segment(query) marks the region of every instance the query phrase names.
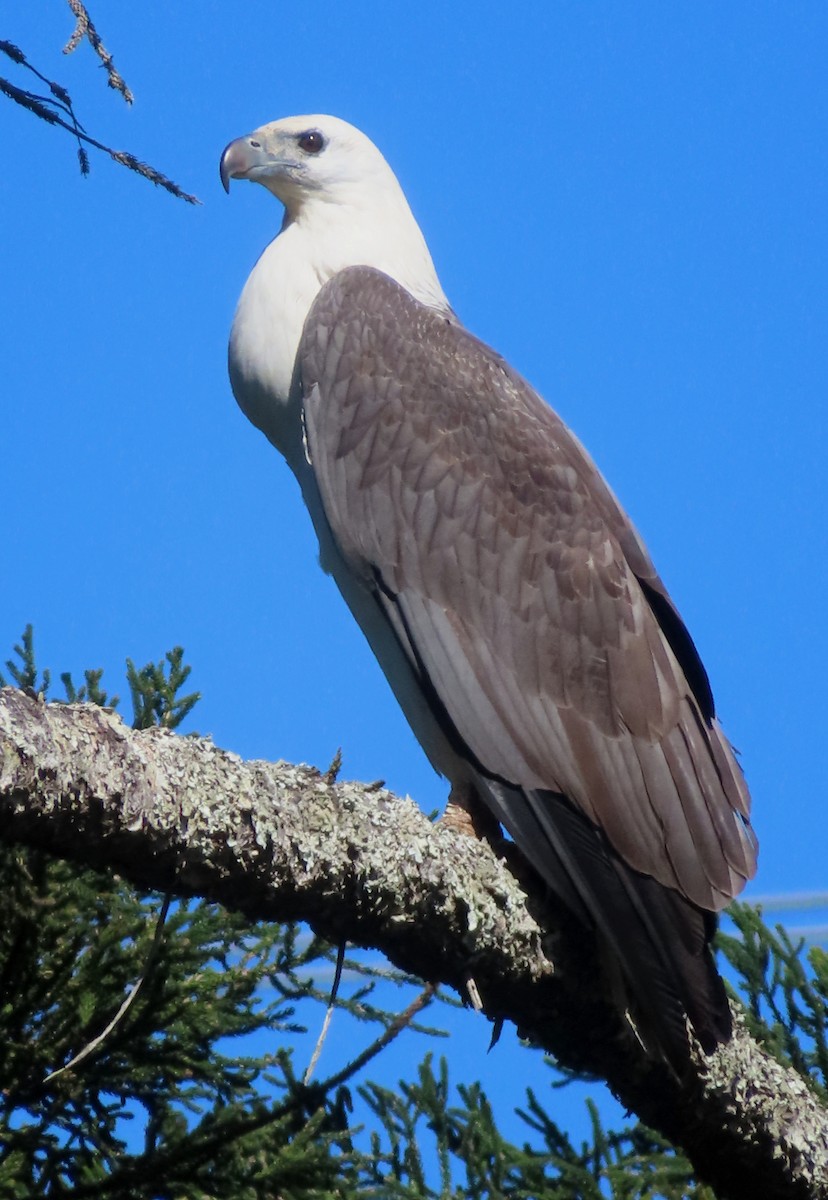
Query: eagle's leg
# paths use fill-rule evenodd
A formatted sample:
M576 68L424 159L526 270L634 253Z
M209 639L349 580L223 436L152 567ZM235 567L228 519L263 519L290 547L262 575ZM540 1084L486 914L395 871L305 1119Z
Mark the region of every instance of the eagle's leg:
M439 819L439 823L465 836L470 836L480 840L493 842L502 837L499 824L481 800L472 784L452 784L445 811ZM466 986L467 1000L475 1011L482 1011L483 1003L474 977L470 972L466 978ZM496 1042L499 1036L499 1027L496 1024L492 1044Z
M444 814L439 818L440 823L455 831L465 835L492 842L501 838L500 826L488 808L480 799L473 785L466 783L452 785Z

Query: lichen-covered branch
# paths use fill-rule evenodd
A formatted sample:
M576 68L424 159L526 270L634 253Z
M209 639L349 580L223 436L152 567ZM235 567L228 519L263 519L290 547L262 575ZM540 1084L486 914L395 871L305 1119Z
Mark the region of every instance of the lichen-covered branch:
M200 894L263 919L303 919L330 939L377 947L402 968L465 992L472 978L489 1018L513 1021L523 1036L546 1048L566 1065L603 1076L624 1104L679 1145L722 1198L828 1197L828 1116L801 1078L771 1060L738 1024L734 1040L681 1082L642 1054L609 1002L599 955L542 896L524 891L515 875L489 846L426 819L414 805L372 785L332 782L312 768L244 761L204 740L180 737L163 730L130 731L114 713L93 706L49 704L13 689L0 689L0 829L4 837L97 867L110 866L137 884L180 894Z

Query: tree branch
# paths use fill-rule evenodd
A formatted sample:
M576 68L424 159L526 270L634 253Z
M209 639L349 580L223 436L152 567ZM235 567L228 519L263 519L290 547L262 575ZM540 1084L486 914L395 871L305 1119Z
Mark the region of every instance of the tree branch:
M604 1077L621 1102L684 1149L699 1176L730 1200L828 1196L828 1115L800 1077L769 1058L737 1022L734 1040L679 1081L663 1065L645 1059L610 1001L598 952L531 884L529 894L489 846L427 820L415 806L371 785L331 782L313 768L243 761L205 741L159 730L130 731L113 712L88 705L47 704L14 689L0 689L0 827L6 840L31 845L94 867L109 866L139 886L208 897L260 919L304 919L327 938L381 949L398 967L465 993L473 977L489 1018L513 1021L522 1036L550 1051L564 1065Z
M66 0L76 19L76 27L63 49L64 54L71 54L84 38L88 41L106 71L108 85L120 93L128 105L134 103L134 96L115 66L112 56L106 48L82 0Z

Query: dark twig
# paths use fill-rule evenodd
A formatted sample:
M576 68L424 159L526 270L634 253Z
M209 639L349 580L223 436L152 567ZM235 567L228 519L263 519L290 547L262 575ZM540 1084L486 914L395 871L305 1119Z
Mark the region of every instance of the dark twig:
M319 1091L327 1094L349 1080L374 1058L410 1024L415 1016L429 1004L436 992L436 985L428 982L423 989L407 1008L396 1016L384 1032L359 1055L338 1072L330 1076L317 1086Z
M345 942L338 946L334 976L329 1001L324 1018L323 1025L309 1063L303 1078L303 1082L307 1087L309 1083L325 1042L332 1018L341 980L345 953Z
M72 133L79 141L92 146L109 155L112 159L174 195L192 204L201 204L197 197L184 191L175 183L151 166L140 161L137 157L126 151L116 151L85 133L72 114L73 124L64 119L53 108L54 102L45 97L18 88L7 80L0 77L0 91L16 102L50 124L57 125Z
M69 54L75 50L83 38L87 39L107 72L108 85L120 93L128 104L133 104L134 96L115 66L111 55L104 46L84 4L79 0L66 0L76 19L76 27L64 48L64 54Z
M91 137L76 116L71 98L66 88L50 79L29 62L24 52L11 42L0 39L0 54L4 54L17 65L28 70L49 89L49 95L43 95L18 87L9 80L0 77L0 92L47 123L64 128L74 136L77 142L80 167L82 175L89 175L89 158L84 144L90 145L109 155L113 160L188 203L195 204L201 203L195 196L185 192L173 181L129 152L115 150ZM77 19L77 27L63 51L67 53L75 49L83 37L87 38L107 71L109 85L119 92L129 104L133 102L133 95L114 66L111 56L104 46L81 0L67 0Z
M133 1004L155 964L172 897L168 894L164 900L156 924L153 939L145 965L139 977L128 993L115 1015L101 1032L87 1044L63 1066L53 1071L44 1078L44 1085L65 1072L71 1070L101 1046L122 1021Z

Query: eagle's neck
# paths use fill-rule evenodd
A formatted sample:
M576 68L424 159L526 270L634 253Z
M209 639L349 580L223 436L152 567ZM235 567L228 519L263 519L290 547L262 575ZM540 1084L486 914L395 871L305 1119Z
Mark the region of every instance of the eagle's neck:
M339 206L320 202L293 216L287 214L280 234L267 246L254 268L240 297L231 332L229 352L229 372L234 395L247 416L291 462L299 447L298 399L292 389L295 361L306 316L321 287L339 271L349 266L366 265L385 272L424 304L441 309L450 309L422 235L407 206L392 223L387 210L375 214L355 213L346 205Z

